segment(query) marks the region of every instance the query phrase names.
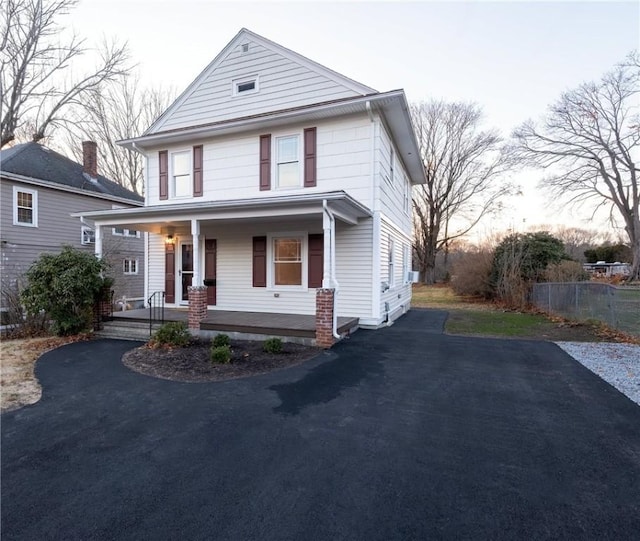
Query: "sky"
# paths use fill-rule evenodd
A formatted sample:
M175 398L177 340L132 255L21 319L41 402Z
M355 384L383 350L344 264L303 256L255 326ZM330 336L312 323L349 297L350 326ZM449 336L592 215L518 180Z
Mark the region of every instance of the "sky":
M223 2L188 0L82 0L69 19L74 28L91 43L98 43L105 37L128 42L132 60L139 65L143 85L173 87L180 93L240 30L244 27L381 92L403 87L410 101L437 99L478 103L485 110L484 127L499 129L506 138L523 120L540 118L562 92L598 78L640 45L640 2L549 2L485 1L413 2L303 2ZM505 226L520 230L535 224L560 224L586 228L596 225L585 210L571 209L561 202L553 202L537 185L542 173L525 171L512 179L522 187L522 194L509 201L502 217L483 226L487 235Z

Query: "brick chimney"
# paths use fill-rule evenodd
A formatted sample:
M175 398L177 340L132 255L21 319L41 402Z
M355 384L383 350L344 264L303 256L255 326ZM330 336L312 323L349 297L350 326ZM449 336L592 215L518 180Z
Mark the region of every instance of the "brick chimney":
M93 141L82 141L83 151L83 172L87 174L91 178L97 178L97 143Z

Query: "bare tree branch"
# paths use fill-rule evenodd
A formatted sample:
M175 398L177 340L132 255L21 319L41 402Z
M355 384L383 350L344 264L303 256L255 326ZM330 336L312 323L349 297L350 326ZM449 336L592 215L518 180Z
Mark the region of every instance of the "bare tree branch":
M0 93L2 97L2 114L0 132L0 148L5 146L21 135L25 136L27 127L33 131L27 137L38 142L65 121L64 113L70 105L78 104L83 96L128 71L126 64L128 57L126 45L112 44L104 48L101 60L93 71L74 77L70 72L76 60L88 52L84 41L73 34L65 41L60 41L61 28L58 21L75 8L78 0L3 0L0 33Z
M501 181L512 164L510 157L504 150L501 139L495 131L479 131L478 127L482 116L480 108L472 104L433 101L413 105L411 110L426 174L427 182L414 188L413 200L414 218L414 252L421 272L426 283L433 283L435 279L435 265L437 252L447 248L452 241L465 235L474 228L483 217L500 208L501 198L512 192L512 187L507 183ZM450 227L455 221L457 229Z
M71 149L77 161L82 161L82 153L78 140L94 140L98 145L100 173L141 195L144 187L142 156L137 153L117 145L116 141L130 138L140 135L171 103L175 95L175 90L162 88L152 89L142 89L138 76L132 73L120 76L108 86L98 88L86 94L79 107L74 107L70 118L74 120L65 126L66 147Z
M549 111L540 128L529 120L513 133L515 153L529 165L553 171L543 181L543 185L549 188L554 197L569 196L569 201L578 203L593 200L597 207L608 207L612 218L616 217L623 220L633 255L631 278L640 279L640 193L638 185L640 138L640 62L637 52L632 52L625 60L595 83L587 83L562 95L558 102L549 107Z

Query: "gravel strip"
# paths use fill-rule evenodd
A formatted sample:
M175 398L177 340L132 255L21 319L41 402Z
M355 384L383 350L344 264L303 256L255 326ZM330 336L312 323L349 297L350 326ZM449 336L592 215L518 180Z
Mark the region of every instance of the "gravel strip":
M574 358L635 402L640 405L640 345L613 343L556 342L557 345Z

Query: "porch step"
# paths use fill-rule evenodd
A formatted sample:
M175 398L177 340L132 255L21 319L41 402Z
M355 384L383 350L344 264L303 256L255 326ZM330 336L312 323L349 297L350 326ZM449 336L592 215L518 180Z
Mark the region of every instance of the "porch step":
M149 326L148 322L132 321L115 320L111 321L107 321L103 323L103 329L94 333L94 336L101 338L119 339L141 341L145 342L149 340ZM160 327L160 324L154 324L151 331L154 332Z

